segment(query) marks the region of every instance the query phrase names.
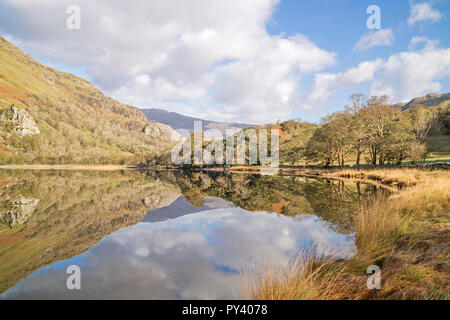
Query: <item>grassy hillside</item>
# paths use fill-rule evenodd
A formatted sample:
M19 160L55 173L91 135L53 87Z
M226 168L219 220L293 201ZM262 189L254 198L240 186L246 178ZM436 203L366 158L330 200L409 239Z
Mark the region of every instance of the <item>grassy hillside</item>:
M402 110L406 110L411 108L416 105L421 105L429 107L448 106L450 105L450 93L436 94L432 93L425 96L416 98L413 99L402 107Z
M136 162L144 157L160 154L170 144L166 129L159 124L148 122L144 114L137 108L123 104L105 96L88 82L71 74L58 71L41 64L24 53L0 36L0 163L124 163Z

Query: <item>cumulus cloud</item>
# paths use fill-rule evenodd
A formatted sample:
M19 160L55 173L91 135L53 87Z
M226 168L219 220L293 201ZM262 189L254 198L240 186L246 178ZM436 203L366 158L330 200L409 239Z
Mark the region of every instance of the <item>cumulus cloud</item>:
M326 103L331 96L341 89L354 86L366 82L373 80L375 72L380 69L383 63L383 59L378 59L373 61L368 61L360 63L357 67L352 68L344 72L334 74L330 73L320 73L315 76L313 87L309 95L307 102L310 107L314 105Z
M434 47L438 42L425 38L419 38L417 37L412 39L410 47L423 42L426 44L423 49L415 51L402 52L394 54L385 59L378 59L361 63L356 67L340 73L320 73L316 75L313 87L307 99L307 104L310 106L324 105L329 101L330 97L336 94L339 90L351 88L356 85L365 84L369 86L371 95L389 95L393 101L406 101L418 96L442 90L441 80L450 76L450 48L441 49Z
M418 22L425 21L430 21L431 23L435 23L438 21L442 18L442 13L437 10L432 8L432 7L429 3L425 2L414 4L410 1L411 8L411 12L409 17L407 21L409 25L413 25Z
M287 117L299 100L300 79L335 63L335 53L321 49L305 36L300 34L290 37L268 34L265 27L279 0L216 1L204 0L183 1L171 0L135 0L132 6L118 0L81 1L55 0L37 0L32 2L17 0L4 0L0 6L0 11L9 12L18 19L0 21L0 30L32 55L74 66L83 67L88 78L106 92L122 101L140 106L156 106L175 110L190 108L196 115L213 112L206 117L218 120L236 120L256 122L272 121L274 113ZM66 7L72 4L80 5L81 12L81 30L68 30L66 26Z
M397 53L389 57L384 64L379 77L371 85L371 93L375 95L387 94L391 96L394 101L405 101L421 95L442 90L442 86L439 81L450 75L450 49L446 49L422 50L418 51Z
M419 44L424 44L423 50L434 50L439 43L439 40L435 39L430 39L427 37L418 37L416 36L411 39L409 46L409 50L413 50L417 48Z
M371 31L363 36L355 45L355 50L364 51L377 46L389 46L394 44L395 40L393 33L391 29L382 29L375 32Z

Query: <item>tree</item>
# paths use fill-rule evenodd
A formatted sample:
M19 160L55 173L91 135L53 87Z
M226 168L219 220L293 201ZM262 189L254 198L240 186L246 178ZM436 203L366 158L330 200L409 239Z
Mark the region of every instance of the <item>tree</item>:
M332 114L326 118L327 122L328 122L330 134L334 136L333 143L334 141L334 147L336 150L338 161L339 166L344 166L345 162L345 157L353 148L353 134L351 124L351 116L349 112L345 111L341 112L336 112Z
M360 164L362 154L367 150L369 156L369 160L372 165L391 163L401 164L408 156L414 163L424 158L426 151L425 140L432 129L436 129L437 118L444 119L449 113L449 108L444 106L436 110L431 110L422 106L416 106L407 112L403 112L390 104L388 96L375 96L368 98L361 94L355 94L350 97L351 101L344 111L331 114L322 119L322 124L314 133L308 143L305 155L308 160L322 162L325 166L332 165L336 159L340 167L344 165L347 154L354 151L356 155L356 165Z
M416 163L420 161L425 158L426 152L426 146L425 144L421 144L417 141L413 141L409 146L408 155L413 163Z
M431 128L432 128L435 122L435 116L432 110L421 105L416 105L410 109L409 112L410 117L413 128L414 133L418 142L421 144L425 143L425 141Z
M379 164L395 162L397 164L401 164L404 159L408 157L411 144L415 142L415 137L413 132L411 123L408 117L403 114L399 112L397 117L393 119L389 126L389 134L386 135L383 140L379 152Z
M357 93L350 96L351 104L348 106L346 106L346 110L350 115L350 121L349 125L354 148L357 153L356 165L360 165L361 155L364 150L364 145L363 143L366 136L366 133L363 119L360 114L363 109L367 107L367 97L361 93Z
M364 143L369 151L370 158L373 165L377 165L377 160L380 160L380 165L384 162L383 157L379 158L379 154L383 152L382 149L386 144L386 138L390 135L393 121L398 117L400 111L388 104L389 96L373 96L367 100L367 106L360 111L361 120L365 131Z
M306 156L308 160L322 161L324 165L328 166L334 163L334 159L337 158L338 165L342 167L345 163L345 156L351 151L352 147L351 140L350 121L351 115L346 111L333 113L324 118L322 127L321 127L315 131L308 144L307 149Z

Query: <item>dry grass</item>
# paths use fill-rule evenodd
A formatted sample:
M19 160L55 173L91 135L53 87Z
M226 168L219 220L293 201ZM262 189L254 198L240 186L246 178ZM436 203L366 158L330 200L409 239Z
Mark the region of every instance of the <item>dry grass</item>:
M388 208L391 204L382 199L375 199L367 205L361 208L355 217L354 229L356 233L356 243L358 251L353 260L353 266L356 270L361 272L371 264L376 264L385 259L392 249L392 243L394 243L406 228L409 218L401 216L398 212L391 210L393 208Z
M426 172L415 170L410 177L404 172L393 172L391 179L395 179L402 183L412 186L394 194L387 199L376 199L363 206L355 217L356 242L359 252L353 260L364 264L382 262L394 249L398 240L412 229L417 219L425 219L440 216L448 217L450 193L450 174L446 172ZM383 171L370 174L384 177L384 179L389 179L388 172Z
M383 184L388 185L397 185L405 187L413 186L420 181L423 181L424 178L429 176L433 172L427 172L416 169L412 169L405 168L401 169L385 169L363 170L340 170L327 174L330 176L334 176L346 178L351 178L372 180L377 181ZM440 170L435 172L441 172Z
M265 300L315 300L338 299L343 298L349 294L341 284L340 286L339 277L343 270L340 266L337 265L332 257L319 257L315 254L315 250L309 250L305 249L294 259L286 264L281 264L274 261L268 261L261 263L254 263L242 272L244 280L242 286L242 298L252 300L256 299Z
M303 254L289 266L281 268L274 263L258 266L251 275L245 274L244 297L254 299L422 299L447 299L450 295L450 262L449 258L450 244L450 173L446 171L424 171L408 169L397 170L347 171L332 173L338 176L351 178L360 177L374 179L389 184L395 183L408 187L393 194L387 199L374 199L362 206L355 216L354 223L358 252L350 261L336 262L331 259L320 260L316 257ZM374 264L382 267L383 279L383 290L368 291L365 285L367 267Z

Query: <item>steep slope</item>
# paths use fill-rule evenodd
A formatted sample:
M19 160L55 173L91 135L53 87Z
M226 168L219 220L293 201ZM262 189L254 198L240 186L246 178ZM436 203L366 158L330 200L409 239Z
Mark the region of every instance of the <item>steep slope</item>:
M159 154L169 147L171 129L164 125L148 122L145 116L138 108L123 104L105 96L88 82L72 74L61 72L41 64L22 52L15 46L0 37L0 163L126 163L135 162L153 155Z
M232 123L212 121L203 119L186 116L175 112L170 112L165 110L153 108L151 109L140 109L146 116L149 121L154 121L162 123L168 125L177 130L182 129L186 130L192 133L194 129L194 121L202 121L202 130L205 131L209 129L216 129L220 130L224 135L227 129L243 129L254 125L249 124L241 123Z
M402 110L406 110L409 109L415 105L419 105L419 104L424 106L431 107L443 106L444 104L449 105L450 103L450 92L446 92L448 93L438 94L432 93L422 97L415 98L413 99L402 107Z

